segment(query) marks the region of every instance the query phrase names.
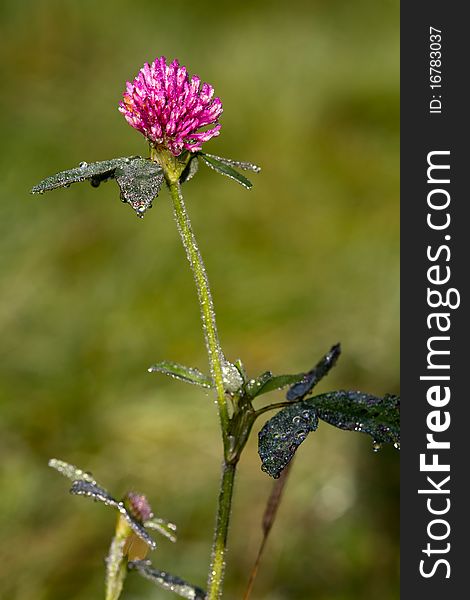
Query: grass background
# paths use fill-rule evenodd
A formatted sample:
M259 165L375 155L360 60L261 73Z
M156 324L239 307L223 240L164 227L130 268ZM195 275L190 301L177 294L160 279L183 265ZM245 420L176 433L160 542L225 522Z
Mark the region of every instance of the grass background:
M171 215L170 199L165 191L143 221L119 201L117 187L111 182L95 190L83 184L35 198L27 191L43 177L81 162L147 152L144 139L127 125L116 109L126 80L133 78L142 64L162 54L180 61L215 87L224 104L222 135L206 145L207 152L256 162L264 167L250 192L204 168L185 188L186 199L212 284L222 342L228 358L241 358L252 376L268 368L278 373L308 369L335 342L342 341L343 357L320 389L355 388L378 394L399 391L398 278L399 9L397 0L268 1L227 3L102 0L3 0L0 6L1 97L0 204L0 373L0 516L1 522L0 597L12 600L86 600L103 597L103 561L116 518L111 511L67 494L67 482L45 466L54 455L90 470L116 496L130 489L146 492L157 514L179 524L179 542L172 546L163 539L153 558L155 565L205 586L219 474L220 445L216 413L211 398L199 391L145 371L155 360L168 359L207 368L192 281ZM373 454L369 437L340 431L323 424L301 447L262 565L252 599L287 600L395 600L398 595L398 454L392 447ZM240 598L260 539L260 519L272 481L260 471L254 434L241 461L234 505L225 597ZM134 575L129 578L123 599L172 598Z

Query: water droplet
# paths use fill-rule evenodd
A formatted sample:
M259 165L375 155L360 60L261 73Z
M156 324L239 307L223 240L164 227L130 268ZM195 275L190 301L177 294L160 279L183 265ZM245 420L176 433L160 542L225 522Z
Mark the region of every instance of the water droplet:
M398 450L400 450L400 442L396 442L393 444L394 448L396 448Z
M310 412L308 410L304 410L303 412L302 410L302 416L304 420L309 420L310 418Z
M297 425L300 424L301 420L301 417L297 415L295 416L294 416L292 420L293 424Z
M79 167L82 168L84 168L88 166L88 163L85 161L83 161L79 163Z
M374 440L372 446L372 448L374 452L378 452L382 447L382 445L381 443Z

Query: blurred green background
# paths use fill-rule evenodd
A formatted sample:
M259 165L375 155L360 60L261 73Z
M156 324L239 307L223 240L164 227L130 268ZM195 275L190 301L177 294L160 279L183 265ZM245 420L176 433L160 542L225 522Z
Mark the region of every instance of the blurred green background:
M116 109L127 79L133 79L141 65L157 56L178 57L190 72L213 84L224 105L222 134L206 145L207 152L256 162L264 168L250 192L204 168L185 188L185 196L213 287L222 343L229 359L242 358L251 376L269 368L278 373L308 369L338 340L344 355L319 391L352 387L377 394L399 391L398 278L399 0L262 1L229 3L102 0L1 0L1 33L0 324L1 331L0 512L1 526L0 597L12 600L85 600L103 597L103 563L116 517L112 511L67 494L68 482L46 467L49 457L58 457L90 470L116 496L130 489L147 493L156 513L179 524L179 541L174 546L162 538L153 563L205 586L219 476L220 446L217 416L211 398L198 390L145 371L154 361L168 359L207 369L193 284L173 221L168 194L164 192L143 221L121 202L115 182L95 190L85 184L33 198L28 190L43 177L86 161L148 152L143 137L127 125ZM392 447L373 454L368 436L339 431L324 423L301 447L256 583L253 600L395 600L398 596L398 454ZM241 598L260 538L260 520L272 482L260 469L256 448L257 428L242 458L235 497L225 598ZM123 599L172 598L135 575L129 577Z

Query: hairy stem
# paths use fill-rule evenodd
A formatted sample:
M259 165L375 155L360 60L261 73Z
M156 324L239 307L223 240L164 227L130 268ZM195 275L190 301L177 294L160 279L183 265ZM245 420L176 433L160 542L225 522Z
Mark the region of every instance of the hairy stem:
M225 565L225 559L227 544L227 539L229 524L236 469L236 463L226 463L224 460L218 503L218 507L212 551L211 562L208 579L208 587L207 600L217 600L222 597L222 593Z
M194 276L201 313L204 334L208 355L210 368L217 395L217 400L225 450L228 449L229 416L223 380L223 365L224 359L222 350L219 342L211 292L206 271L191 225L182 196L180 184L176 181L169 184L170 191L173 202L174 212L179 232Z
M179 232L194 276L201 313L204 334L212 377L215 384L224 449L223 471L219 495L215 531L208 580L207 600L217 600L221 597L225 566L225 557L230 514L237 460L231 457L231 449L229 433L230 421L224 385L223 366L225 361L218 337L213 302L205 267L192 230L190 221L184 203L179 180L168 182Z

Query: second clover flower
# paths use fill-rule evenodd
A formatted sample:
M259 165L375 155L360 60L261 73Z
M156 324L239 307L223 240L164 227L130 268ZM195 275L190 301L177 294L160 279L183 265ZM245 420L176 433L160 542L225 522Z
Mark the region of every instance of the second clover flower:
M185 150L192 152L200 151L203 143L218 135L221 125L217 122L223 110L220 98L214 96L214 88L207 83L201 83L200 77L194 76L190 79L186 70L176 59L168 65L164 56L158 58L150 65L146 62L133 82L127 82L126 91L119 105L119 110L130 125L142 133L153 146L166 146L174 156L178 156ZM198 130L211 125L215 126L204 131Z

